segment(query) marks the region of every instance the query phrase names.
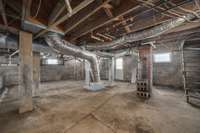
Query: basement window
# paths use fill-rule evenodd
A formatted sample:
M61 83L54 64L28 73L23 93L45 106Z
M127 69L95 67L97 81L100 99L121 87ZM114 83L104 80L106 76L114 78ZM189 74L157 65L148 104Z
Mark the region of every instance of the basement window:
M56 59L47 59L47 64L51 65L55 65L58 64L58 60Z
M123 69L123 59L121 58L117 58L116 61L116 69L121 70Z
M154 62L159 63L164 63L171 62L171 53L161 53L159 54L154 54Z

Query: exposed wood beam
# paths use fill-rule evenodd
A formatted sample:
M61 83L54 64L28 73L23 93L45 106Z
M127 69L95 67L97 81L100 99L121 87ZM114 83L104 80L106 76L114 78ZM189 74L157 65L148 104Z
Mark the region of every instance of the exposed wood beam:
M157 6L155 4L149 1L140 0L136 0L145 4L153 7L153 6ZM172 11L169 10L166 12L176 16L180 17L180 15ZM156 9L157 8L161 10L167 10L165 8L158 6L155 8L155 10L159 11L158 12L160 11ZM173 17L174 16L172 16L168 14L162 13L162 14Z
M98 11L106 4L112 0L105 0L103 3L98 1L95 1L92 6L88 7L88 8L81 12L77 15L76 15L67 21L65 25L65 34L66 34L73 29L78 25L83 22Z
M81 29L75 32L72 32L74 33L70 35L73 36L69 39L73 41L80 37L89 33L109 23L114 21L121 16L122 16L131 12L134 10L135 10L141 7L140 5L136 5L136 3L130 1L126 1L125 3L125 1L118 7L113 9L113 14L115 15L111 18L105 16L105 17L103 16L97 20L93 22L92 22L85 26Z
M71 17L73 15L80 11L80 10L84 8L94 1L95 0L85 0L78 5L78 6L73 9L72 13L68 13L60 18L54 23L49 26L48 29L50 29L60 24ZM34 39L39 37L48 31L46 30L42 30L37 34L35 35Z
M127 25L127 22L126 22L124 17L123 16L121 17L122 21L123 26L124 24L124 29L125 29L127 33L131 32L129 25Z
M5 26L8 27L8 22L7 21L6 14L3 1L4 0L0 0L0 9L1 15L3 19Z
M20 30L13 27L9 27L11 26L6 27L5 25L0 24L0 30L3 31L9 31L9 32L14 34L17 35L18 35L19 31Z
M32 0L23 0L22 9L22 22L28 17L30 16L31 8Z
M130 28L130 31L126 33L134 32L148 28L162 23L168 20L169 19L168 17L160 16L156 18L156 20L152 18L148 18L142 19L135 21L133 25L128 27Z
M12 1L9 0L5 0L6 5L7 5L11 8L16 12L21 15L21 11L18 3L17 2L12 0Z
M104 10L108 17L112 18L113 16L113 15L112 11L111 11L113 7L109 4L105 4L103 7Z
M131 30L130 32L134 32L139 30L143 30L144 29L161 23L169 19L171 18L166 16L161 15L161 12L159 13L156 14L154 18L150 17L152 18L144 18L143 16L141 20L139 16L139 19L137 19L137 16L144 14L147 11L153 11L149 9L143 11L138 14L129 16L133 18L134 18L134 22L132 23L132 20L130 21L131 23L128 24ZM102 33L106 33L108 32L112 34L115 34L115 29L116 27L112 27L112 25L107 25L102 28L101 28L98 29L92 32L96 33L98 32ZM167 11L174 9L175 11L175 8L179 8L180 6L188 9L193 9L193 6L191 2L186 2L191 4L187 4L179 3L178 6L168 9ZM117 26L118 30L122 32L120 33L124 32L124 27L118 27ZM124 35L122 34L116 34L119 36ZM167 10L163 11L162 12L166 12L166 11ZM126 19L129 18L128 15ZM121 22L119 23L120 25L121 23ZM116 24L118 25L118 23Z
M49 30L48 26L45 25L38 20L32 17L28 17L24 22L27 24L30 24L39 28L44 29L48 31L50 31L58 33L64 35L64 31L61 29L57 27L54 27L50 29Z
M49 25L50 25L54 22L56 21L56 20L61 14L65 9L65 5L63 0L59 0L55 7L51 13L49 17L48 24Z
M27 5L26 12L26 16L24 17L29 17L31 14L31 10L32 0L28 0Z
M111 35L107 33L105 33L105 35L113 39L117 38L116 37Z
M112 41L113 39L105 35L100 33L97 33L95 34L101 37L106 39L107 40Z
M72 13L72 8L70 4L70 1L69 0L65 0L66 7L69 13Z
M91 38L101 42L104 42L104 40L98 37L91 34Z

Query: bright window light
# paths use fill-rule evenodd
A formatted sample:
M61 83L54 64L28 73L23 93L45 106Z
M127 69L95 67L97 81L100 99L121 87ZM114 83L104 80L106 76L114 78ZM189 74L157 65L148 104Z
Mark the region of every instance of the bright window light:
M58 60L56 59L47 59L47 64L54 64L52 65L57 64L58 64Z
M154 54L154 62L160 63L159 62L161 63L164 62L171 62L171 53L163 53L159 54Z
M121 69L119 70L123 69L123 59L121 58L117 58L116 61L116 69Z

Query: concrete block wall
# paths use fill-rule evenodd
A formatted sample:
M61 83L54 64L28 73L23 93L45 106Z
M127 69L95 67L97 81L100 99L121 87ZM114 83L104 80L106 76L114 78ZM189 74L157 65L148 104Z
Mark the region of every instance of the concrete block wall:
M124 67L123 73L124 77L124 81L126 81L130 82L132 77L132 73L135 73L134 75L136 75L136 71L135 69L137 69L137 57L135 56L124 56L123 59L123 69Z
M109 59L102 59L100 62L100 67L99 65L100 70L100 74L101 80L108 80L109 74L109 62L108 64Z
M17 85L18 83L18 66L1 66L0 69L0 74L4 76L4 82L6 83L3 83L7 86L12 85Z
M172 61L169 63L153 63L153 84L156 85L165 85L169 86L180 87L179 88L183 86L182 80L181 63L181 53L179 49L181 43L177 42L169 42L171 43L166 43L163 45L159 44L156 49L153 49L153 53L160 53L171 52L172 54ZM64 63L66 64L63 65L45 65L41 66L41 81L44 82L48 81L69 80L84 80L84 63L76 60L71 60ZM1 66L0 69L0 74L4 74L5 75L6 85L14 85L18 83L17 81L18 77L18 67L16 66ZM137 68L137 57L128 56L124 56L123 59L123 81L126 81L131 82L132 67ZM101 79L106 80L108 79L108 64L107 59L105 59L100 62L100 73ZM116 76L115 79L117 79Z
M82 62L80 62L76 60L72 60L65 62L65 64L63 65L45 65L41 66L41 81L45 82L50 81L68 80L74 80L72 79L79 80L84 80L84 63Z
M40 69L40 76L41 82L53 81L66 80L74 80L72 79L80 80L84 80L84 64L85 63L73 60L72 60L67 62L66 61L65 65L42 65ZM0 74L3 75L4 75L5 81L5 85L8 86L13 85L17 85L18 83L18 66L1 66L0 69Z
M169 43L164 43L163 45L159 44L157 46L154 50L153 48L153 54L161 53L165 53L170 52L171 54L171 62L167 63L153 63L153 84L156 85L161 85L172 86L178 88L182 88L183 86L182 78L181 65L182 64L181 59L180 42L171 42Z

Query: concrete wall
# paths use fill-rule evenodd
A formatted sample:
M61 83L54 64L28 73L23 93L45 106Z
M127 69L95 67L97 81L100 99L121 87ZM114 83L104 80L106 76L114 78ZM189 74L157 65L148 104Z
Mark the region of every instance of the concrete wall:
M130 82L132 77L132 74L135 75L133 78L135 77L136 79L136 74L137 70L136 72L137 66L137 57L132 55L133 56L124 56L123 59L123 69L124 81L126 81Z
M40 78L42 82L50 81L65 80L70 80L74 79L79 80L84 80L84 66L83 62L75 61L76 60L73 60L66 62L65 65L45 65L41 66L40 73ZM0 69L0 75L4 75L5 79L5 85L9 86L10 85L14 85L18 84L18 66L1 66Z
M63 65L45 65L41 66L41 81L45 82L47 81L51 81L66 80L70 80L74 79L79 80L84 80L84 65L83 63L76 60L72 60L65 62L65 64Z
M162 46L161 44L157 45L156 49L153 49L153 54L160 53L165 53L170 52L171 54L171 62L167 63L153 63L153 84L156 85L161 85L172 86L177 88L181 88L183 85L182 80L181 63L181 51L179 50L180 44L180 42L173 42L169 43L164 43Z
M5 83L3 83L7 86L11 85L15 85L18 84L18 66L1 66L0 69L0 75L4 75L4 79Z
M181 54L179 48L181 43L177 42L172 42L174 43L164 43L164 45L159 44L156 49L153 49L153 53L160 53L171 52L172 54L172 61L169 63L153 63L153 81L154 85L164 85L178 87L182 87L183 83L182 84L181 62ZM84 63L76 60L72 60L65 62L65 65L45 65L41 66L41 81L44 82L48 81L65 80L84 80ZM117 72L115 69L115 79L119 79L130 82L132 73L136 75L137 63L137 57L128 56L124 56L123 59L123 70L122 72L117 74ZM6 84L7 85L17 84L18 75L18 67L16 66L4 66L0 67L0 74L5 74ZM106 80L108 79L108 64L107 59L103 59L100 63L100 73L101 79ZM119 76L123 77L122 79L117 77L119 77Z
M109 59L102 59L100 62L100 67L99 65L100 70L100 74L101 80L108 80L109 72L109 62L108 64Z

